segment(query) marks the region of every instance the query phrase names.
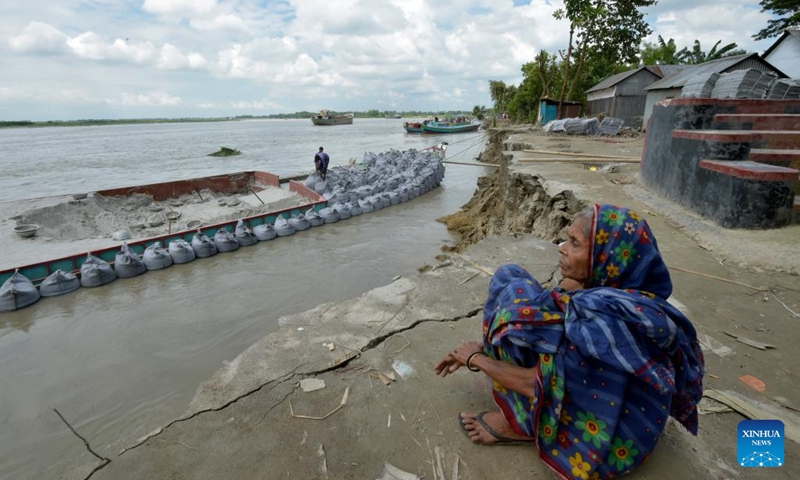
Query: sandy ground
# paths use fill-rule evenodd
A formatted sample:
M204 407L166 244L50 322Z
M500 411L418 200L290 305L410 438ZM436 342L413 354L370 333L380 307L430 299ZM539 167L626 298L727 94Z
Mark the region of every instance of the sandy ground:
M268 187L263 191L245 196L227 196L204 190L197 194L157 202L147 195L134 195L130 197L106 197L95 194L77 202L70 196L57 196L0 203L0 239L4 253L0 259L0 270L44 261L97 249L121 245L113 238L114 232L128 230L134 239L148 238L186 229L186 224L192 220L199 220L205 225L231 220L308 203L308 198L290 192L288 188ZM14 227L22 224L35 224L41 227L33 238L21 238L13 232ZM171 225L166 221L165 214L179 212L179 218Z
M90 476L98 479L309 478L349 479L380 478L385 462L428 479L436 479L440 457L448 480L457 466L460 479L513 478L555 478L538 459L532 447L486 447L474 445L459 431L457 413L493 409L488 384L484 376L462 370L446 380L433 375L433 365L443 354L464 340L480 338L480 315L489 280L454 253L442 266L373 290L360 296L280 319L281 330L261 339L202 385L184 415L122 452L100 452L112 461ZM745 417L736 412L710 413L721 406L708 398L703 403L699 437L693 437L671 423L649 461L627 479L792 479L800 472L800 416L782 405L800 408L800 372L797 368L796 343L800 306L800 278L792 272L794 259L780 258L765 262L747 253L766 247L736 231L700 232L674 220L670 210L647 196L636 184L636 168L624 167L616 173L593 172L576 165L511 166L510 173L530 178L521 186L541 185L540 194L556 220L573 199L551 200L568 188L579 202L610 202L624 204L646 214L672 272L675 299L694 321L706 351L706 392L730 392L782 419L793 434L786 439L784 468L747 470L736 465L736 426ZM554 244L526 234L489 235L463 250L463 258L493 268L508 262L520 263L541 280L553 278L557 256ZM75 467L61 478L86 478L99 463L87 452L75 458ZM796 253L796 244L777 230L769 247ZM307 377L324 380L325 389L304 393L298 383ZM585 145L597 149L641 149L638 140L622 144ZM746 374L759 378L767 387L761 393L739 380ZM741 342L742 338L770 344L773 348L763 350ZM341 405L346 394L347 402L324 420L297 418L289 414L324 417ZM719 248L697 242L723 234ZM385 385L377 375L394 371L397 380ZM544 138L537 141L578 145L584 142Z

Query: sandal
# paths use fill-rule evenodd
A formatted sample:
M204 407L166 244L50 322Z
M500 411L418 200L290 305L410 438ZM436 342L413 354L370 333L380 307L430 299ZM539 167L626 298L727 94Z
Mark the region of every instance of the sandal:
M495 445L521 445L535 443L535 439L526 440L514 439L503 436L493 429L483 418L489 412L485 411L477 414L475 418L478 423L492 436L498 440L492 443L476 442L477 444L490 446ZM470 431L467 429L461 414L458 415L459 424L463 432L469 437Z

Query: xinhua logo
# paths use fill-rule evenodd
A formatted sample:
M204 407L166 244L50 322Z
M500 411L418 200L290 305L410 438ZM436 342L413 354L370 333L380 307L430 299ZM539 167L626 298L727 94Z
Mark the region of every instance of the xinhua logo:
M761 468L774 467L782 467L784 458L784 424L778 420L742 420L738 425L738 462L740 466Z

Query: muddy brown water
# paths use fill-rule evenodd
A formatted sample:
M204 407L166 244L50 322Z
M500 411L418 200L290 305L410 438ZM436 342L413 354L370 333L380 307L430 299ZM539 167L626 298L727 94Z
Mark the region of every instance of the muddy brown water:
M62 297L45 299L30 308L0 316L0 478L55 478L78 462L92 460L79 440L71 434L51 409L56 407L99 453L112 457L139 438L183 413L199 384L257 340L276 329L278 317L312 308L319 304L356 296L370 289L391 282L396 275L412 275L424 263L434 263L441 246L454 240L436 218L455 211L473 195L478 176L485 173L484 168L449 165L443 186L405 204L228 253L90 289L82 289ZM426 146L449 140L451 159L472 161L484 145L478 135L412 137L394 131L403 129L398 121L382 120L360 121L364 126L335 127L315 134L329 137L306 140L308 152L327 139L326 150L337 135L356 143L347 148L377 152ZM54 130L46 144L57 143L58 134L76 135L68 129ZM177 127L175 142L189 142ZM245 122L236 122L220 128L249 127ZM237 171L260 166L244 162ZM272 169L287 172L292 166L282 165ZM164 133L155 128L154 138L162 139ZM149 150L145 134L138 138ZM200 124L197 129L221 127ZM346 134L338 128L354 128ZM98 146L110 140L100 137ZM110 133L119 136L118 126ZM92 144L84 146L91 154Z

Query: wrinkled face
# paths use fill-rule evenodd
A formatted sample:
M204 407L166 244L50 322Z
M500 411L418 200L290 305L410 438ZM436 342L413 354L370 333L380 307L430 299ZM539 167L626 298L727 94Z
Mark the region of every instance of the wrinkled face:
M590 238L584 233L587 229L587 224L589 220L582 218L577 218L568 229L568 240L562 243L559 247L560 259L559 257L558 267L563 277L574 280L583 284L587 280L589 264L590 242Z

